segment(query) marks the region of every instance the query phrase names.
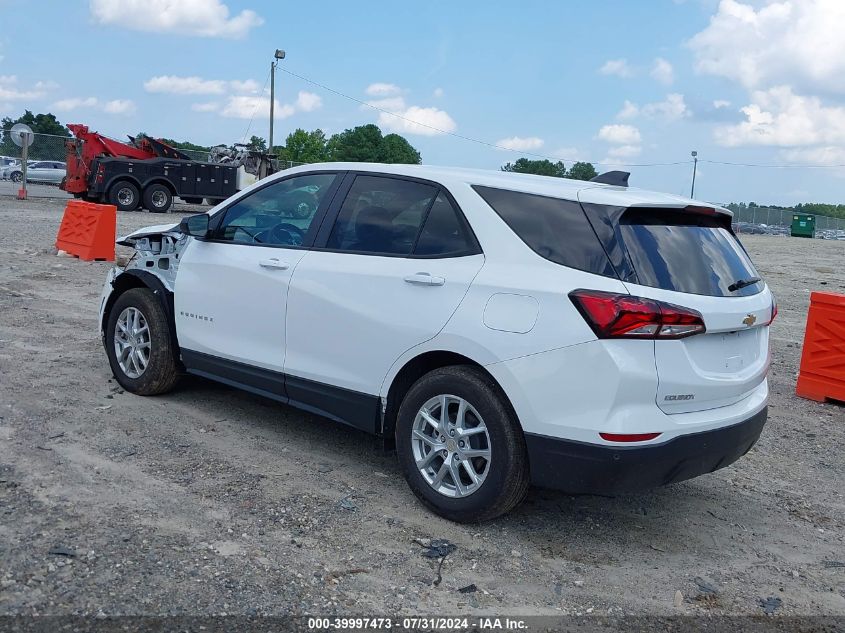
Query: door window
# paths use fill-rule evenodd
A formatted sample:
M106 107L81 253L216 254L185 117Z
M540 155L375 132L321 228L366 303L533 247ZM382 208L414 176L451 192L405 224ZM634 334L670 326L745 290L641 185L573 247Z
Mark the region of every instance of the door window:
M225 212L225 216L215 232L214 239L242 244L278 246L300 246L309 242L317 228L314 221L328 192L336 179L336 173L322 173L294 177L280 181L259 189L231 205Z
M418 236L420 227L439 192L437 187L417 182L378 176L358 176L346 197L330 235L327 246L331 249L381 255L410 255Z
M446 194L435 185L381 176L358 176L346 197L336 220L327 244L330 249L367 254L429 257L466 255L479 252L477 244L461 214L454 206Z

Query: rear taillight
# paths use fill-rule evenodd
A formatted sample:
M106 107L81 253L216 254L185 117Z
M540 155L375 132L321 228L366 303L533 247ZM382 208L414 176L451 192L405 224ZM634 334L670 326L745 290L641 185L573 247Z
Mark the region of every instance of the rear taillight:
M622 294L589 290L575 290L569 296L598 338L678 339L705 332L706 328L701 314L695 310L651 299Z
M777 301L773 295L772 300L771 317L769 322L765 325L771 325L775 319L778 313L778 308Z

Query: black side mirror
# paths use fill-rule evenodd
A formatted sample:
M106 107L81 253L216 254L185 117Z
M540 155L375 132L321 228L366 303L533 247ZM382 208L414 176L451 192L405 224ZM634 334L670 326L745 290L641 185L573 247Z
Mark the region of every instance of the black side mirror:
M179 229L183 234L192 236L201 239L208 237L209 229L209 216L203 213L183 218L179 225Z

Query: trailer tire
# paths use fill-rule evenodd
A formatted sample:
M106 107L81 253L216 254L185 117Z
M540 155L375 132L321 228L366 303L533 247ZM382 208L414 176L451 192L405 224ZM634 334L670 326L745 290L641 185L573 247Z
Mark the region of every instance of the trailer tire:
M110 186L108 198L109 202L114 205L121 211L132 211L136 209L140 198L140 194L137 187L131 182L127 180L121 180Z
M171 208L173 201L173 195L168 187L159 183L155 183L147 186L144 190L143 199L144 205L150 212L159 213L167 213Z

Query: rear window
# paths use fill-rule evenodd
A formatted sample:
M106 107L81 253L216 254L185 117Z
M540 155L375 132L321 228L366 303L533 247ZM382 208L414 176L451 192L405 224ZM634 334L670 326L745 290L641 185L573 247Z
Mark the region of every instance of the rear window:
M519 192L473 185L474 190L489 204L519 238L537 254L555 263L588 272L610 277L617 277L616 273L597 237L578 202Z
M760 276L735 236L714 217L699 214L668 211L664 209L629 209L621 218L619 229L639 282L643 285L687 293L712 296L746 296L760 293L764 287L761 281L731 291L732 285L743 280L750 280Z

